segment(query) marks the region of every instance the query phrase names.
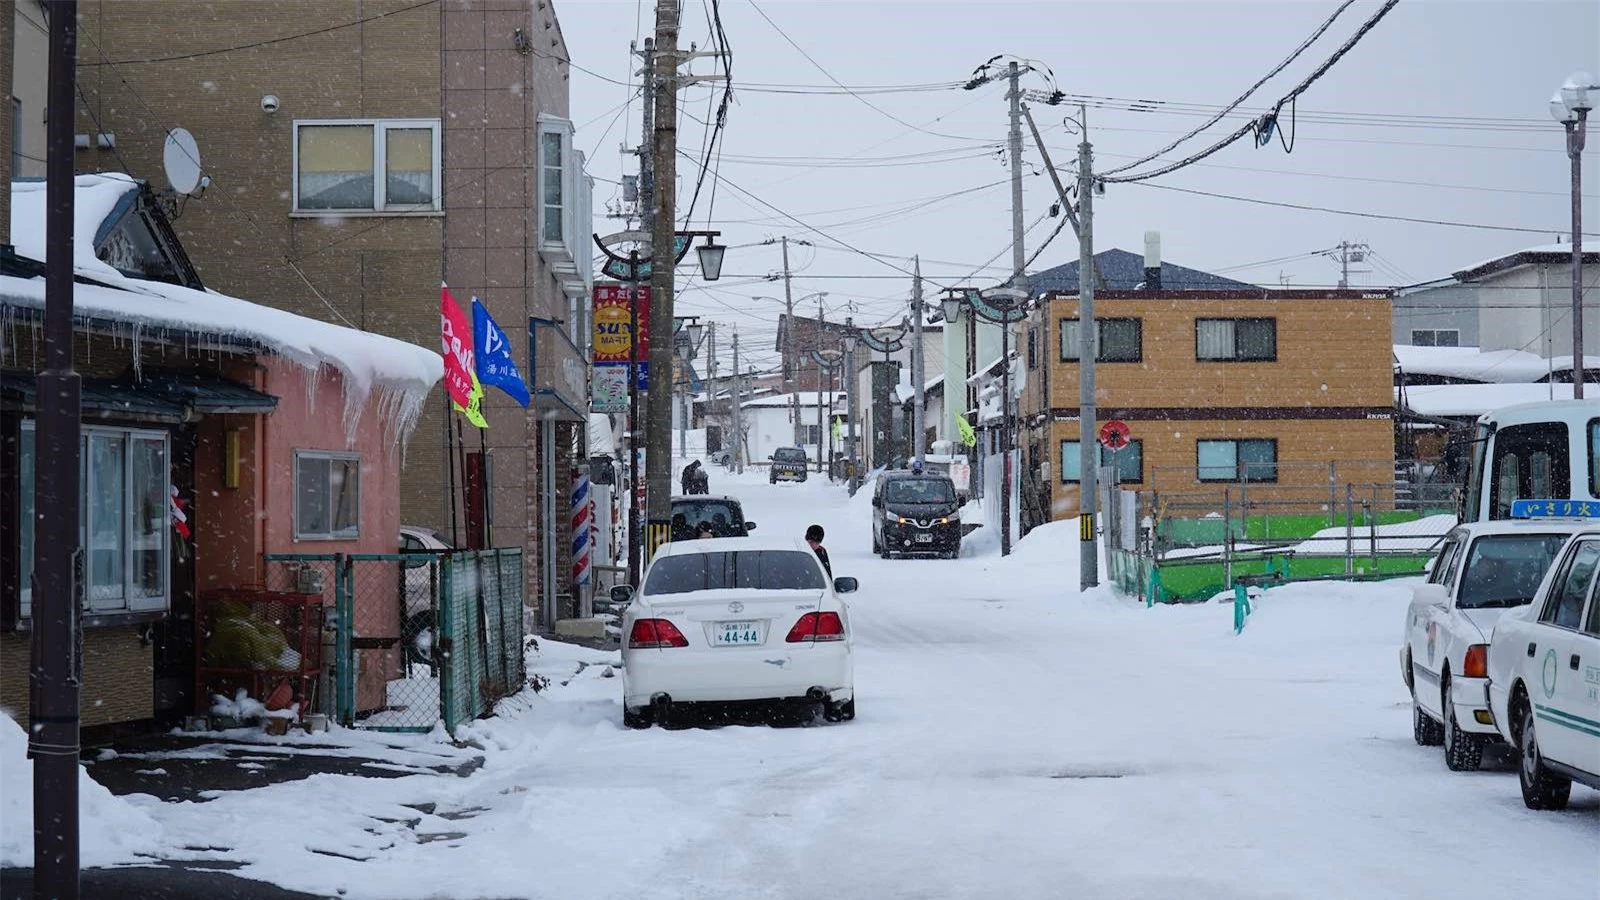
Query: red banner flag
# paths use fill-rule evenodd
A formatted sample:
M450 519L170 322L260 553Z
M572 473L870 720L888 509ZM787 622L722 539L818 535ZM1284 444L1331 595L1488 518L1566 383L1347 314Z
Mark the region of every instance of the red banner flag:
M444 358L444 383L449 397L457 405L463 408L470 407L472 400L474 363L472 334L468 319L453 298L447 285L441 284L441 316L442 354Z

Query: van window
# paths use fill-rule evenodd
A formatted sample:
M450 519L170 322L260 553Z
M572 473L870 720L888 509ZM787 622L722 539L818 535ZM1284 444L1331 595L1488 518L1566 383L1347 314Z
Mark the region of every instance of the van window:
M1498 430L1493 437L1493 469L1490 481L1490 517L1494 519L1510 518L1512 501L1519 499L1542 498L1567 498L1572 494L1567 426L1560 421L1507 426Z
M954 491L950 481L936 478L908 478L891 480L886 487L886 502L893 504L929 504L954 502Z

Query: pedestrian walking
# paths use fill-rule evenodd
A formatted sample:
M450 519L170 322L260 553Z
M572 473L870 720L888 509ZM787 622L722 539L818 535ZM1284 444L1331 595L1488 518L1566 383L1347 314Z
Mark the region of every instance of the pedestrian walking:
M824 536L824 529L818 524L810 525L805 534L805 540L818 557L829 577L831 577L831 564L828 553L822 543Z

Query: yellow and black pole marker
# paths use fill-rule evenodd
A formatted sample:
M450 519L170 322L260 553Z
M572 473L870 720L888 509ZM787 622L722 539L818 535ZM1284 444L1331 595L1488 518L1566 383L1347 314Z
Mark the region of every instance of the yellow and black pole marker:
M646 551L644 565L647 566L660 546L671 539L671 526L670 521L650 520L647 525Z
M1095 537L1094 515L1091 513L1081 513L1079 517L1080 525L1080 541L1093 541Z

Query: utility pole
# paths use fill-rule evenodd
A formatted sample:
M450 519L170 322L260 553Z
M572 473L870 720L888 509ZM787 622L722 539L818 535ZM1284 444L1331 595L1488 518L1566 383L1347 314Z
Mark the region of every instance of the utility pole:
M1341 267L1341 275L1338 286L1341 290L1349 288L1350 264L1363 262L1370 248L1367 244L1342 241L1335 248L1338 252L1337 258Z
M1087 129L1086 106L1080 106L1080 126L1082 138L1078 148L1079 241L1080 245L1078 330L1080 389L1079 413L1080 521L1080 589L1087 590L1098 585L1098 547L1095 519L1097 496L1097 422L1095 376L1097 345L1097 326L1094 316L1095 287L1093 233L1093 199L1095 187L1092 150Z
M646 460L646 485L647 541L651 550L669 533L672 486L670 435L674 341L674 270L676 262L675 215L677 168L677 70L681 0L657 0L653 65L654 74L653 167L650 180L653 193L652 252L652 299L648 329L653 338L649 352L650 388L647 393L648 453Z
M919 467L925 463L926 450L925 401L925 362L923 348L923 286L920 271L920 255L915 255L914 262L912 312L913 334L912 359L913 402L912 427L913 433L912 450L913 458Z
M637 589L641 585L642 563L642 522L640 466L641 433L643 424L640 413L639 377L640 373L640 329L637 280L627 282L630 316L630 349L628 373L629 406L628 421L629 477L628 560L629 584ZM629 275L637 279L640 270L639 254L636 248L630 252Z
M848 489L852 497L859 486L857 436L858 404L857 389L857 373L854 354L858 339L853 326L853 317L847 317L845 339L845 386L847 402L848 424L847 443L848 447L849 469Z
M1011 167L1013 273L1010 286L1027 293L1028 287L1025 266L1022 167L1021 105L1022 95L1020 80L1022 70L1016 61L1010 61L1007 72L1010 129L1009 148ZM1011 322L1002 322L1002 361L1001 434L1002 468L1001 499L1001 556L1009 555L1011 548L1012 520L1015 514L1012 502L1012 488L1015 477L1013 444L1010 343Z
M654 113L656 78L655 40L647 36L644 40L644 49L635 53L644 61L641 69L642 117L642 129L641 142L637 150L640 178L638 207L640 215L641 229L652 232L656 214L655 205L653 148L654 138Z
M733 458L736 473L743 474L744 468L744 450L742 416L742 375L740 367L739 340L737 324L735 324L732 338L733 356L733 401L732 412L734 449Z
M708 359L706 376L703 380L706 396L702 426L706 434L705 449L709 454L709 432L712 412L715 402L717 365L716 346L716 332L715 321L707 323ZM692 425L693 395L691 395L690 408L691 425Z
M45 369L37 375L36 481L35 486L36 531L33 602L34 629L31 639L28 752L33 761L34 897L40 900L76 900L80 895L79 782L82 598L78 574L84 561L79 533L81 380L73 362L74 124L78 3L74 0L51 4L48 36L46 234L47 245L44 338Z
M820 476L824 470L824 415L823 392L825 371L818 356L823 348L825 329L825 313L823 303L823 295L818 295L818 318L815 333L812 362L816 364L817 372L816 385L817 421L818 425L817 446L818 457L817 464L817 471Z
M785 322L785 338L783 352L786 374L789 380L788 389L791 395L791 419L793 423L793 434L795 446L803 447L801 419L798 395L799 387L799 362L796 353L796 346L792 291L792 279L789 260L787 236L783 236L781 240L786 317Z

